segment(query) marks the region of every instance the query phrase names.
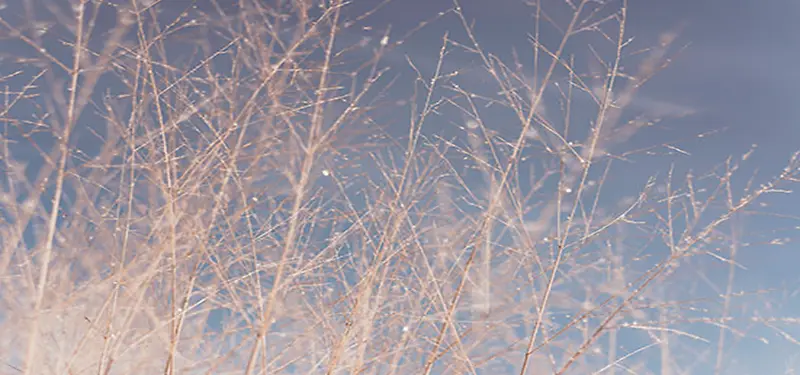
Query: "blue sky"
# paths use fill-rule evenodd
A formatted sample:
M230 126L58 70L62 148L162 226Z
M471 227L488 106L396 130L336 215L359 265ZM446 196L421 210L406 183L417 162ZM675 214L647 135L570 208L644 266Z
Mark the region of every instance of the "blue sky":
M648 177L657 173L662 179L671 165L675 167L674 184L680 185L687 171L692 170L697 175L709 171L729 157L740 160L742 155L754 150L743 163L733 184L740 189L755 172L757 181L765 181L784 167L789 158L800 146L796 88L800 85L800 71L796 70L800 25L796 20L800 3L789 1L761 1L684 0L680 1L630 1L627 34L635 38L630 49L645 48L657 44L660 34L671 31L679 33L674 46L684 48L666 69L657 74L640 93L639 106L693 111L692 115L666 120L660 128L644 132L631 140L630 148L668 142L691 155L667 154L633 157L630 163L617 164L612 174L617 180L610 187L630 194L641 188ZM800 200L797 195L768 197L758 209L792 216L787 218L753 215L743 219L743 241L750 245L740 251L738 260L749 269L737 271L733 290L754 290L766 288L784 288L791 291L800 287L800 255L792 241L782 246L764 244L774 237L796 238ZM461 2L466 18L475 20L475 30L481 44L489 52L508 57L513 47L523 52L527 46L526 33L532 32L531 9L514 0L466 0ZM725 372L730 374L779 373L797 347L774 332L762 329L753 331L751 338L735 344L731 355L737 358ZM418 31L402 46L385 57L402 74L410 75L405 58L412 59L424 72L431 73L445 32L458 41L466 41L457 18L448 15ZM391 35L402 35L430 16L453 6L448 0L392 2L370 19L374 39L378 39L386 25L391 24ZM797 295L775 293L767 297L740 300L747 307L742 314L789 316L800 308ZM683 280L724 277L729 269L713 259L702 259L700 270L687 270ZM477 58L456 54L450 57L451 69L477 66ZM470 82L481 89L481 72L460 75L456 82ZM699 281L700 287L690 292L694 295L715 296L714 288ZM448 128L434 120L429 125L433 134ZM770 345L763 345L752 337L759 337L758 330L770 340ZM705 327L693 327L714 337L716 330ZM556 37L542 33L543 41L553 43ZM543 0L543 5L556 4L556 10L561 1ZM713 135L697 138L698 134L716 130ZM584 45L577 44L574 52L580 55ZM797 327L783 327L797 335ZM766 299L774 302L767 313Z
M679 33L674 47L685 46L668 67L656 75L639 93L633 106L642 110L674 112L691 111L691 115L669 119L657 127L637 134L622 149L632 149L669 142L689 154L671 153L662 146L656 156L638 155L614 165L608 200L636 194L653 174L663 178L672 164L676 171L673 183L679 186L688 170L701 174L717 166L730 156L738 160L751 149L756 149L743 164L735 184L741 188L754 172L761 183L780 171L792 153L800 149L800 129L796 90L800 85L800 72L797 68L800 25L796 20L800 2L785 0L640 0L630 0L627 34L634 37L630 49L644 48L657 44L660 34L672 31ZM779 287L791 291L800 289L800 255L792 242L782 246L761 244L764 240L776 237L771 232L782 228L779 237L796 237L797 217L779 218L760 215L744 219L743 241L753 243L742 251L738 260L749 268L745 271L737 271L735 290L750 290ZM514 48L524 57L531 52L527 34L533 32L532 9L518 0L465 0L460 2L466 18L475 20L475 30L481 44L486 50L508 60ZM384 65L391 67L390 75L403 78L390 95L402 100L410 91L414 73L409 69L406 58L412 60L424 74L431 74L445 33L458 42L467 42L461 24L452 14L446 14L418 31L384 57ZM450 0L394 0L362 23L370 29L351 28L340 37L346 43L366 38L369 48L377 47L385 32L392 41L420 24L453 7ZM772 332L771 345L764 347L747 340L738 348L759 358L755 361L741 360L740 367L727 369L729 374L778 373L785 359L797 348ZM446 60L445 69L463 71L454 81L477 90L493 90L475 56L455 52ZM429 137L463 135L458 126L465 120L452 113L429 121L425 132ZM800 197L793 195L765 199L764 211L799 216ZM776 294L768 296L776 301L770 316L790 315L800 309L799 296ZM586 42L601 44L597 39L588 38L567 46L579 61L586 63ZM377 4L377 0L356 0L344 15L354 15ZM541 0L555 18L564 18L562 0ZM388 127L389 132L399 137L407 133L401 114ZM724 276L728 268L704 259L710 275ZM30 50L13 42L3 41L2 47L7 54ZM543 43L551 45L560 37L544 28L541 36ZM164 6L173 10L182 10L190 1L174 0ZM500 130L513 121L501 115L492 118ZM578 107L575 118L588 120L591 114ZM753 298L748 310L757 310L765 299ZM712 130L721 130L701 139L696 136ZM710 295L714 288L701 288L700 294ZM544 104L556 106L551 95ZM22 152L35 161L35 152ZM5 9L3 17L14 19ZM557 110L548 109L548 113L557 116ZM578 70L590 69L587 63ZM689 272L681 277L696 277ZM767 362L775 368L765 368Z
M644 48L657 44L660 34L671 31L679 32L675 47L685 46L668 67L647 83L638 100L641 106L693 111L692 115L665 121L662 128L646 132L631 140L634 144L651 145L669 141L691 155L672 154L649 157L634 157L630 163L615 166L617 181L611 188L631 193L641 188L648 177L658 173L663 178L671 164L676 168L674 184L679 185L688 169L699 175L723 163L728 156L738 160L751 149L755 150L742 165L734 184L741 189L754 172L760 182L781 171L789 158L800 146L796 88L800 86L800 71L796 70L800 25L796 20L800 3L786 0L768 1L681 0L677 1L630 1L627 35L635 37L631 49ZM792 242L782 246L763 244L776 236L796 238L800 200L797 195L768 197L758 209L793 217L749 216L743 220L743 241L751 244L740 251L738 260L749 269L737 271L733 290L754 290L776 287L791 291L800 288L800 254ZM526 34L532 32L531 9L514 0L466 0L461 2L466 18L475 20L476 33L484 49L500 56L509 56L512 47L524 52L527 45ZM797 348L795 344L762 327L750 332L751 337L735 344L730 354L734 359L725 374L781 373ZM385 59L399 71L408 74L406 57L431 74L445 32L458 41L466 41L458 20L450 14L419 31ZM370 20L376 40L387 25L391 24L391 35L402 35L430 16L453 6L448 0L412 0L392 2ZM740 300L743 315L791 316L800 309L797 294L775 293L765 297ZM724 277L729 269L714 260L706 259L699 262L704 268L687 271L682 280ZM451 67L475 67L476 58L454 54ZM693 295L715 296L714 288L699 281L700 287L687 292ZM479 76L460 75L457 82L472 81L474 87L480 87ZM697 333L708 333L713 340L717 330L695 325ZM797 338L797 327L781 326ZM754 338L762 334L771 344L765 345ZM709 137L697 138L697 134L719 130ZM710 373L711 368L700 366L695 373ZM542 40L553 43L556 37L542 34ZM543 0L544 5L562 3L554 0ZM431 121L431 128L439 129L435 121ZM574 52L581 55L581 44Z

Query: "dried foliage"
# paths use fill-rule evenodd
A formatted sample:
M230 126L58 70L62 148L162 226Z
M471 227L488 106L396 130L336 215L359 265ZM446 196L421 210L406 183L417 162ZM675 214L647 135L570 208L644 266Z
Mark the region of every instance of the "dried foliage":
M497 46L514 58L484 49L472 20L457 1L405 35L392 35L389 25L376 25L369 37L355 38L389 2L330 0L198 2L194 5L170 0L85 1L25 0L0 13L3 94L0 106L0 357L3 374L481 374L733 373L732 343L777 331L791 346L798 343L785 329L798 321L771 315L763 305L780 303L782 291L735 288L735 278L747 268L736 260L740 253L790 241L792 235L775 228L763 236L746 228L771 212L759 205L767 196L787 193L800 174L797 154L773 178L739 176L751 152L700 175L668 167L641 178L624 170L634 160L656 154L673 159L691 157L680 145L694 140L660 138L644 146L635 137L692 112L685 108L638 100L642 87L680 51L679 34L668 31L649 49L635 48L626 27L626 1L527 1L532 17L528 46ZM412 45L415 32L444 21L461 27L441 36L436 63L424 65L411 56L401 64L386 63L384 58Z

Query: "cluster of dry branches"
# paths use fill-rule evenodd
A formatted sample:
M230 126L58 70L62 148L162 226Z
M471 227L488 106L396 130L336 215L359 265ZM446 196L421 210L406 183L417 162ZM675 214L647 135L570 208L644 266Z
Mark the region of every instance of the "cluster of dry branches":
M734 290L738 252L747 250L743 224L764 196L787 193L800 174L797 154L772 178L752 177L743 188L737 171L750 153L698 176L669 169L638 177L617 171L651 150L667 150L666 158L687 157L675 140L657 139L647 148L628 146L633 137L688 113L645 110L635 105L641 89L680 49L670 31L650 48L634 47L627 29L626 1L527 1L532 23L528 46L502 46L515 57L509 62L484 48L468 13L457 1L404 36L390 36L388 25L378 25L386 34L354 40L390 2L318 0L203 2L204 6L168 1L23 0L0 16L3 40L0 163L0 356L2 374L479 374L730 373L732 342L754 338L753 326L765 327L793 340L783 328L796 320L753 313L754 298L775 299L770 290ZM459 28L443 35L435 64L423 65L410 55L402 66L385 63L383 57L413 46L413 35L428 25L446 22ZM634 186L638 191L626 197L613 191ZM370 10L353 15L352 6L367 4ZM696 288L701 282L717 290L716 295ZM454 56L466 56L472 63L462 67ZM692 276L710 269L706 281Z

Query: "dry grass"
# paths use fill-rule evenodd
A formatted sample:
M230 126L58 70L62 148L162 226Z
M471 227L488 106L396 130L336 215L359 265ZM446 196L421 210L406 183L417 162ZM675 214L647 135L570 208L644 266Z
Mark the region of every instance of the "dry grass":
M747 157L730 159L704 174L679 173L671 167L641 178L625 172L626 164L653 150L670 150L669 158L685 157L679 143L664 139L633 147L633 137L687 113L644 110L634 105L641 89L680 49L669 31L650 49L633 47L626 29L626 2L528 1L532 14L530 56L506 61L484 49L458 2L429 22L456 22L462 29L442 36L440 52L432 67L407 59L414 78L383 62L383 57L410 42L412 35L354 42L346 36L368 24L373 11L354 15L345 1L290 0L277 9L249 0L184 11L165 1L74 2L26 0L0 18L4 46L0 187L0 354L3 374L490 374L739 373L732 347L760 337L759 327L781 333L786 343L798 344L784 328L797 322L753 306L781 302L776 291L734 288L742 251L759 251L744 224L766 219L757 203L769 195L788 193L800 173L797 155L774 178L738 177ZM595 71L583 72L575 56L589 56ZM553 44L537 42L543 33L561 38ZM463 55L478 65L454 67ZM402 87L415 89L409 97L397 98Z

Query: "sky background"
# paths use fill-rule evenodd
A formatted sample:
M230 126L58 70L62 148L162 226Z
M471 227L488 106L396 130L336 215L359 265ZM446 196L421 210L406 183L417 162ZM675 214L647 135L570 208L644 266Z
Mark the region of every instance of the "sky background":
M800 2L787 0L748 1L743 0L645 0L629 2L628 34L635 37L634 47L655 45L661 32L679 29L680 33L675 44L688 46L669 66L646 85L643 94L650 100L694 109L694 115L665 122L670 132L652 132L639 141L646 143L659 141L652 138L665 135L674 139L689 138L677 145L692 154L688 157L639 158L635 164L625 166L625 173L637 188L656 168L665 171L668 163L675 162L676 171L694 170L700 172L710 169L730 156L739 157L755 145L759 146L740 172L740 184L756 171L764 178L780 171L792 153L800 149L800 124L798 120L797 89L800 85L800 72L797 68L800 45ZM502 53L512 45L522 49L525 45L524 34L531 31L531 10L514 0L466 0L461 3L468 18L473 16L483 45ZM740 254L739 260L750 269L738 272L735 288L748 289L783 287L791 291L800 288L800 249L792 242L784 246L754 245ZM769 332L770 345L744 340L732 354L739 355L738 365L726 370L731 374L783 374L786 359L798 350L797 346ZM745 230L762 233L779 228L792 228L782 232L796 239L791 230L799 224L800 196L770 197L766 210L792 215L795 219L779 220L762 216L745 220ZM449 8L450 1L411 1L393 2L394 10L385 12L385 21L408 18L407 25L414 25L424 12ZM443 31L449 27L443 22L420 33L417 40L430 43L425 53L434 57ZM775 294L771 298L784 299L775 315L794 316L800 309L800 296ZM704 129L726 129L726 131L701 139L693 137ZM798 338L797 326L787 330ZM544 0L543 4L555 2Z
M623 167L616 166L617 183L611 187L633 193L640 189L647 178L660 171L662 177L673 164L678 177L690 169L702 174L731 157L738 159L755 147L755 151L742 165L736 183L741 189L754 172L763 180L781 171L791 155L800 148L800 129L796 91L800 84L800 70L796 69L800 40L800 2L785 0L748 1L703 0L629 1L627 34L635 38L631 50L656 45L660 34L670 31L680 32L674 46L686 46L668 68L658 73L639 94L640 105L692 110L693 115L664 121L665 129L646 132L630 141L644 145L676 140L674 144L692 155L688 156L678 154L635 158ZM740 253L737 259L749 269L737 272L734 290L773 288L795 291L800 288L800 252L792 241L783 246L758 244L766 238L788 236L796 239L800 195L765 198L766 211L791 215L791 219L778 219L766 216L749 217L743 221L745 243L752 238L754 243ZM466 18L475 20L475 32L485 50L509 58L511 47L523 52L529 45L525 34L533 32L532 9L515 0L463 0L461 4ZM749 333L755 337L761 335L769 338L770 346L753 339L738 342L730 354L739 359L725 371L731 374L781 374L798 347L774 333L758 328ZM467 41L456 17L446 16L413 34L405 44L384 58L398 71L413 77L406 64L406 56L430 75L433 70L444 33L459 41ZM437 13L453 6L449 0L406 0L392 2L369 19L375 41L390 23L392 36L401 35ZM777 302L764 314L794 316L800 309L800 297L791 293L777 293L769 297ZM708 275L687 275L698 279L723 275L728 268L709 260ZM477 58L460 56L466 60L453 62L457 66L476 66ZM465 74L455 82L470 81L478 87L480 78ZM429 132L443 131L447 126L431 120ZM698 326L695 332L716 336L715 329ZM699 140L696 135L710 130L725 130ZM764 299L752 299L755 311L761 310ZM552 44L557 36L543 34L541 39ZM560 7L560 0L542 0L546 9L550 3ZM713 295L712 288L690 293ZM783 327L798 338L797 327ZM711 369L700 367L694 373L705 373ZM354 9L368 3L355 1Z
M666 70L661 71L645 86L637 100L641 107L694 111L692 115L666 121L661 128L647 131L632 140L633 145L649 145L679 139L674 144L692 155L642 156L615 168L618 177L612 187L621 195L638 193L647 178L659 171L662 177L672 163L678 177L690 169L702 173L723 162L729 155L738 158L756 146L756 150L739 171L739 187L757 170L762 182L779 172L793 152L800 150L800 125L798 121L797 89L800 85L800 72L797 68L797 57L800 50L800 2L788 0L629 0L627 35L635 37L631 48L654 46L664 31L680 31L675 46L686 46ZM526 34L533 31L533 8L524 6L519 0L462 0L461 4L466 18L475 20L475 32L485 49L507 59L513 46L524 56L529 46ZM737 274L736 286L745 289L781 287L791 291L800 289L800 253L791 242L784 246L753 245L741 254L740 261L750 269ZM341 37L347 42L367 37L375 48L385 30L391 25L390 39L403 35L420 23L452 7L450 0L394 0L365 21L371 30L350 30ZM461 25L453 15L446 15L416 32L403 44L385 56L384 63L392 67L392 74L414 79L405 58L415 61L424 73L432 73L445 31L460 42L466 42ZM774 335L770 346L746 343L736 348L751 355L751 360L742 360L740 369L731 370L730 374L779 373L788 354L799 349ZM744 228L760 234L779 228L800 227L800 220L761 216L747 219ZM797 216L800 209L800 195L766 199L768 211ZM773 313L789 315L800 310L800 296L787 294ZM458 79L480 89L492 88L476 70L467 69ZM427 135L448 134L459 131L445 120L434 120L426 128ZM448 68L477 67L478 59L455 53L448 61ZM377 4L378 0L355 0L347 12L356 15ZM167 0L166 9L181 10L191 2L187 0ZM6 53L26 48L6 39L1 46ZM541 0L546 9L563 9L562 0ZM542 40L551 46L560 36L543 32ZM401 98L411 89L401 84L393 94ZM697 134L716 129L725 130L698 140ZM394 129L400 135L407 132L401 119ZM13 19L14 6L3 11L4 18ZM574 53L580 55L582 45L576 44ZM207 0L200 0L200 7L208 6ZM29 149L27 155L35 159L35 152ZM229 12L235 14L235 6L230 5Z
M631 50L656 45L660 34L667 31L680 31L675 46L685 46L669 66L645 85L640 98L645 103L693 110L695 114L665 121L663 130L648 132L631 141L646 144L676 140L675 145L692 154L638 159L625 165L625 173L638 172L630 178L636 189L657 169L664 171L674 162L677 176L690 169L698 173L707 172L730 156L738 158L756 146L755 153L741 166L738 183L742 184L756 172L763 179L780 172L792 154L800 148L800 127L795 93L800 85L800 70L796 69L800 32L800 23L796 22L800 3L787 0L749 1L698 0L656 1L629 1L627 34L635 38ZM509 55L512 46L522 52L529 46L525 34L533 32L532 9L515 0L465 0L460 2L467 19L475 19L475 29L480 42L487 50L502 56ZM461 25L456 18L446 16L414 34L403 46L385 58L400 71L407 68L406 57L432 72L445 31L458 41L464 41ZM376 30L392 24L392 35L402 35L436 13L450 8L453 2L446 0L408 0L391 2L369 20ZM773 248L752 252L754 262L769 266L760 270L755 278L766 283L777 280L798 282L797 270L800 254L790 245L778 250ZM771 211L797 216L800 199L795 196L767 199ZM760 217L756 223L747 223L761 230L793 223ZM559 0L542 0L545 9L558 8L563 3ZM695 135L712 130L724 130L699 140ZM475 58L469 61L458 61L463 65L478 64ZM542 38L546 41L554 38L543 33Z

